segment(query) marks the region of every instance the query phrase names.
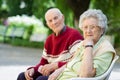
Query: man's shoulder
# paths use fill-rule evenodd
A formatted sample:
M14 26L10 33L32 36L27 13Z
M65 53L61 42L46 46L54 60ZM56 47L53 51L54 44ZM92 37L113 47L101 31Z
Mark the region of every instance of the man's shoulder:
M68 30L72 32L79 32L77 29L69 27L70 26L67 26Z
M73 35L79 36L77 35L82 36L81 34L77 29L68 27L68 33L70 33L72 37L72 35L75 36Z
M54 34L53 33L49 35L48 35L46 39L47 40L52 38Z

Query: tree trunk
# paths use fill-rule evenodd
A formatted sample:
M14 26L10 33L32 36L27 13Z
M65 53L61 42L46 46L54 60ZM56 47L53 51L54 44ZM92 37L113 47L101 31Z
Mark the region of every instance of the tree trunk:
M79 20L80 15L89 8L90 0L67 0L68 5L70 6L74 13L75 26L79 27L78 26Z

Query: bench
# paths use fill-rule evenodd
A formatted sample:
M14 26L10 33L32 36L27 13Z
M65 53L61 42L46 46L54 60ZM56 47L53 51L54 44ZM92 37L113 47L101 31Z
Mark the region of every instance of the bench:
M25 31L25 27L16 27L14 26L8 27L1 25L0 28L0 34L3 38L3 42L6 42L6 38L9 38L13 40L13 39L18 38L23 39L23 36Z
M4 42L5 37L8 27L3 25L0 25L0 37L1 35Z
M24 32L25 32L25 28L23 27L17 27L14 26L10 27L7 31L7 32L5 36L13 39L16 38L23 38Z

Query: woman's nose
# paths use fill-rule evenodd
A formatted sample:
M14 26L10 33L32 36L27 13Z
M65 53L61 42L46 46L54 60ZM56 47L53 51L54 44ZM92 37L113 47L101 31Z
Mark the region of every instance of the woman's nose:
M89 26L86 31L89 32L91 32L91 28Z

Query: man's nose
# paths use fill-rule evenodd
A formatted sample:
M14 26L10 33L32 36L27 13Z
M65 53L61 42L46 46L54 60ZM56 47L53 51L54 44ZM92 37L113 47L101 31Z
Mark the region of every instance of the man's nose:
M55 25L56 24L56 20L53 20L52 23L53 24Z

